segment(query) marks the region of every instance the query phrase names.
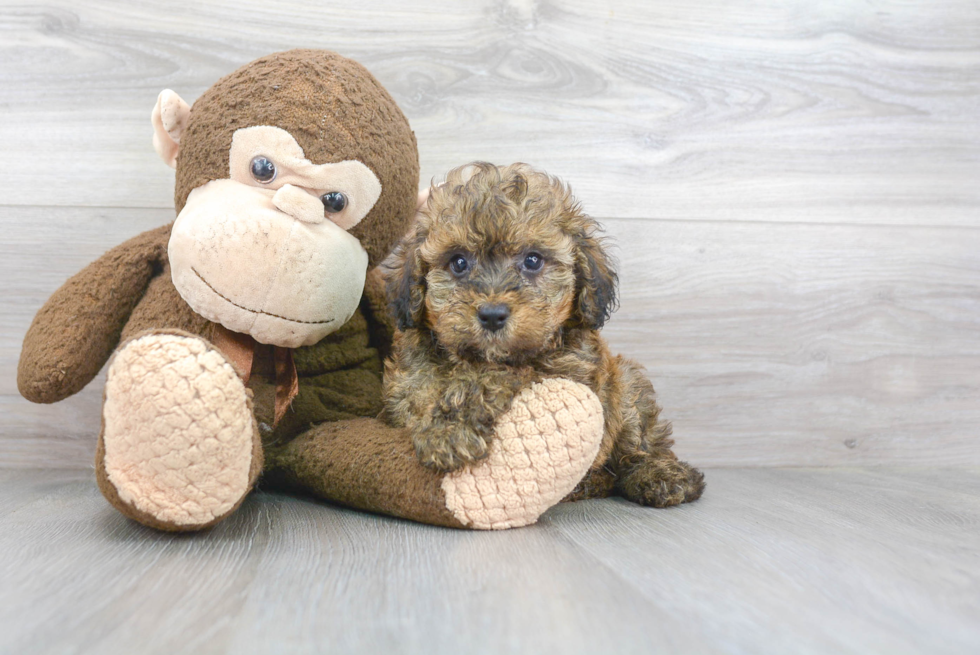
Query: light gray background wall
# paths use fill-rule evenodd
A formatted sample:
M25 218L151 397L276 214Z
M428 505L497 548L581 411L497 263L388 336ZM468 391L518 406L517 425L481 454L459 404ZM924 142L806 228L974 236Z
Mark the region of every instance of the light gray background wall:
M928 2L839 2L528 1L310 3L238 0L218 3L78 2L0 3L0 297L0 462L6 466L89 466L99 423L101 380L76 397L54 406L31 406L16 393L15 372L21 339L36 309L71 273L130 235L172 220L172 174L153 154L148 116L159 90L169 86L191 101L217 78L261 54L293 47L327 47L361 60L396 97L418 135L424 182L470 160L528 161L564 178L618 243L623 305L604 332L614 347L645 364L675 425L679 453L700 465L980 464L976 436L980 407L980 4L972 0Z

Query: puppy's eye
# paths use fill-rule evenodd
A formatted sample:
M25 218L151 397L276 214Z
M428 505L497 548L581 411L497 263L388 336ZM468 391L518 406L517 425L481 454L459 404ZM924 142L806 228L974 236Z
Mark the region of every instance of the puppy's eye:
M462 255L452 255L450 259L449 265L452 272L456 275L461 275L467 271L469 267L467 259Z
M268 184L276 178L277 171L274 163L266 157L260 155L253 158L250 163L250 173L255 180L262 184Z
M537 252L531 252L524 257L523 266L525 270L533 272L540 270L544 262L544 258Z
M337 192L330 192L322 195L321 200L327 213L338 213L344 209L347 205L347 198L343 193Z

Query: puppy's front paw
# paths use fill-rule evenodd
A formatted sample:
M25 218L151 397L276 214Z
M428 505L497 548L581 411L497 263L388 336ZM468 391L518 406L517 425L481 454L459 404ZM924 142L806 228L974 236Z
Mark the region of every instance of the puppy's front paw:
M696 500L701 496L705 487L704 476L700 471L686 463L675 459L648 457L641 460L622 474L621 478L617 481L617 485L624 497L638 504L662 508Z
M432 426L423 433L417 433L414 437L414 443L417 456L423 465L438 471L449 472L457 470L468 464L484 459L488 454L488 444L486 439L464 424L449 423L437 426Z

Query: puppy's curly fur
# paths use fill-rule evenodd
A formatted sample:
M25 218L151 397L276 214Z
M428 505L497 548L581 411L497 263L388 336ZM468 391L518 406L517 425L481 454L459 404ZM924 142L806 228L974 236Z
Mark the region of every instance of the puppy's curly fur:
M486 457L496 418L508 410L518 391L543 377L564 377L587 385L598 395L604 410L605 432L599 453L589 473L567 500L606 496L616 492L637 503L662 507L697 499L705 488L702 474L673 455L670 423L660 420L653 387L638 364L611 353L598 331L616 306L617 275L605 251L598 224L583 212L567 187L558 180L521 163L503 167L479 162L450 171L444 184L433 187L414 228L396 250L388 271L388 295L399 329L385 373L386 417L391 424L409 428L421 463L446 472Z

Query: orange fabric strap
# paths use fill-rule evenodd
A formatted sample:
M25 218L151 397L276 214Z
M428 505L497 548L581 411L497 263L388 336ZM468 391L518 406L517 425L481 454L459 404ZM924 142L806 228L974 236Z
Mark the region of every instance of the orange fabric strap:
M234 332L217 324L212 337L212 342L232 364L246 385L251 376L257 342L249 335ZM274 350L275 384L274 426L278 424L299 391L298 376L292 356L292 349L275 346Z
M231 331L217 323L212 336L212 344L219 349L232 364L246 385L250 379L253 363L256 342L251 336Z
M276 381L275 412L274 425L278 424L298 392L298 376L292 355L292 350L288 348L274 347L274 356Z

